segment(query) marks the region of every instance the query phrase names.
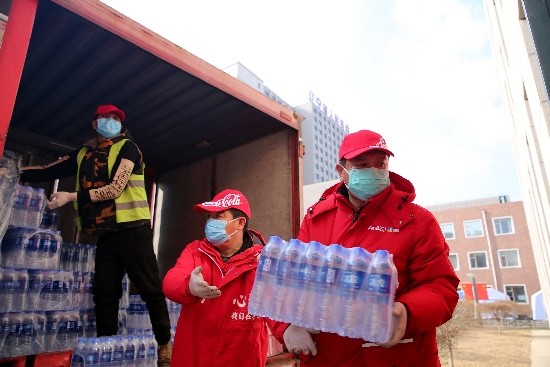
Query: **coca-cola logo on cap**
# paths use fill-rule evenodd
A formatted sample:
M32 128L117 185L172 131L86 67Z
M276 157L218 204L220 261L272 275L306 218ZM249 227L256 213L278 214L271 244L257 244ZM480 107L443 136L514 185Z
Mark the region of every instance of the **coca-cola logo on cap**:
M242 204L240 198L241 195L237 194L227 194L226 196L218 200L214 201L206 202L202 203L203 206L210 207L227 208L232 207L239 206Z

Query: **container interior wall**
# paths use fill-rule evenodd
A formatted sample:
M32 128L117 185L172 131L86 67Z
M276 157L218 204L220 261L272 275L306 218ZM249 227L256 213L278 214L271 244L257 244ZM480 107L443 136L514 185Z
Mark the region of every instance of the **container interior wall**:
M226 188L240 189L250 202L252 215L249 227L260 232L266 240L272 235L277 235L288 240L292 235L292 198L293 182L291 161L293 152L290 143L294 132L288 129L238 147L209 158L198 161L163 174L159 177L155 216L155 243L162 277L175 263L181 252L190 241L203 238L206 214L195 212L192 207L197 203L210 200L213 195Z

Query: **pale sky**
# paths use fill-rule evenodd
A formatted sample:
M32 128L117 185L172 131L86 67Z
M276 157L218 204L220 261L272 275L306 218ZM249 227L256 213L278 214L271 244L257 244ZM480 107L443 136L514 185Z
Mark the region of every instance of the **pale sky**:
M513 202L521 199L511 144L511 133L501 100L498 77L489 39L489 30L481 0L281 0L277 1L245 0L224 1L220 0L186 1L164 0L102 0L107 4L188 51L221 69L239 61L264 81L265 85L290 105L296 106L307 102L311 91L350 127L350 133L364 128L376 131L384 136L395 157L390 160L390 169L410 180L415 186L419 205L431 205L505 195L509 195Z

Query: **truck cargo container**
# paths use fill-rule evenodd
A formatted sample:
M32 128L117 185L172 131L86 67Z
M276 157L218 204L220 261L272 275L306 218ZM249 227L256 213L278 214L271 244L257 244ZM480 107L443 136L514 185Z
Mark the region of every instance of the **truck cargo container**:
M204 217L191 210L195 203L207 200L224 188L240 189L249 199L254 214L250 225L265 236L276 235L286 238L295 237L299 228L301 207L301 151L299 128L302 117L210 64L97 0L9 0L0 2L0 156L5 149L23 154L23 164L39 164L49 162L80 146L85 136L91 132L91 119L98 104L113 103L127 112L126 125L144 154L156 252L162 276L174 264L186 243L203 236ZM66 205L60 212L60 229L64 241L72 242L78 239L72 207ZM74 190L74 177L60 180L58 190ZM54 190L54 183L42 183L47 193ZM283 52L283 45L273 45Z

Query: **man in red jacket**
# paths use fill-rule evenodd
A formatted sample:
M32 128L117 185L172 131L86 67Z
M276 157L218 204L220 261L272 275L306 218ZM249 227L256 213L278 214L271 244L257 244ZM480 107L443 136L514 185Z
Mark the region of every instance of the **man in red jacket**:
M229 189L218 193L212 200L195 205L195 210L208 213L209 217L205 227L205 238L191 242L184 249L173 268L169 270L163 281L163 291L168 298L183 305L177 325L172 357L171 366L201 367L206 366L212 367L223 366L262 367L266 365L268 342L267 319L248 314L248 300L255 277L259 254L263 247L253 242L253 234L263 243L261 236L248 228L248 222L251 216L251 210L247 199L240 191Z
M459 281L448 258L449 250L436 219L430 212L412 202L415 197L414 187L408 180L388 170L389 156L393 156L381 135L373 131L363 130L347 135L343 140L339 153L340 163L336 166L341 182L327 189L317 203L308 209L302 223L298 239L304 242L317 241L326 245L339 244L345 247L362 247L373 253L378 249L384 249L393 254L393 260L398 272L398 286L393 307L394 327L389 341L383 344L345 337L332 333L320 332L278 322L272 329L274 335L286 344L289 351L299 354L302 367L331 367L335 366L358 367L406 366L413 367L425 367L440 366L436 341L436 328L451 318L458 299L457 288ZM335 315L342 310L334 310Z

